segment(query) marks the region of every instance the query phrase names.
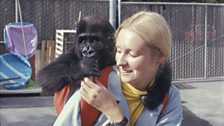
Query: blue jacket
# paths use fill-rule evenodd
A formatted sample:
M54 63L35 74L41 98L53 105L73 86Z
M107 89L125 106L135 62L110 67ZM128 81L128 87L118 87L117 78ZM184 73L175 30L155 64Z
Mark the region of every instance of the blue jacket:
M182 110L181 99L180 94L177 88L173 85L170 86L169 94L168 103L162 113L160 114L161 111L163 106L162 104L157 107L156 109L152 110L150 110L146 108L143 109L143 111L140 116L137 120L135 126L180 126L182 121ZM65 105L62 111L56 120L54 124L54 126L81 126L80 111L79 104L80 106L80 100L81 96L79 90L77 90L68 101ZM122 93L121 89L121 85L118 74L118 71L116 67L113 67L113 70L110 72L108 82L108 89L112 94L118 102L121 109L123 113L126 117L130 117L129 108L127 103ZM107 119L102 113L97 120L94 126L102 126L106 125L109 121Z

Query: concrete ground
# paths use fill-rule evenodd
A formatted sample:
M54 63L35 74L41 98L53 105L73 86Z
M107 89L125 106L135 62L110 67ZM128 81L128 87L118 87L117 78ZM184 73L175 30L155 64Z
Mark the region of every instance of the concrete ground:
M184 83L180 85L185 85L183 86L187 87L180 90L182 98L183 104L184 106L192 112L199 118L207 121L213 126L224 126L224 81L224 77L222 80L216 81L197 82L189 83ZM191 125L190 125L188 126L193 126ZM194 126L199 126L197 125L196 125Z
M52 101L53 101L52 97L12 97L8 98L1 98L0 101L0 106L1 104L0 111L0 126L52 126L56 117L56 113L54 107L52 107L53 105Z
M224 119L223 121L224 113L224 78L223 81L193 82L195 83L177 83L177 85L180 89L183 105L184 118L182 126L224 126ZM52 97L38 97L34 96L30 97L6 97L0 96L0 126L51 126L56 118L56 114L52 101L53 101Z

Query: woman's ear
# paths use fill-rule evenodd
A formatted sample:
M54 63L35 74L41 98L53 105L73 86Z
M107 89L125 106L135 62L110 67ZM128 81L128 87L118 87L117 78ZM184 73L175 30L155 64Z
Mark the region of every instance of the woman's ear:
M161 64L161 65L165 63L165 57L161 55L159 57L159 64Z
M159 53L158 51L157 56L157 60L158 64L159 64L161 65L165 63L165 58L160 51Z
M164 55L163 55L159 49L155 48L151 48L152 54L154 58L159 65L161 65L165 63L165 59L166 59Z

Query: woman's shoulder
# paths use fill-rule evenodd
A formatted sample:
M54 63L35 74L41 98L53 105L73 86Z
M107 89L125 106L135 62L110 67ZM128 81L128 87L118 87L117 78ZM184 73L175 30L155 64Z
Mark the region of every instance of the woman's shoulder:
M169 93L178 94L180 93L178 88L177 87L177 86L172 83L171 83L169 91Z
M178 87L173 84L171 84L169 91L169 98L168 96L169 102L173 102L171 103L175 102L179 102L181 99L181 97L179 89L177 88Z

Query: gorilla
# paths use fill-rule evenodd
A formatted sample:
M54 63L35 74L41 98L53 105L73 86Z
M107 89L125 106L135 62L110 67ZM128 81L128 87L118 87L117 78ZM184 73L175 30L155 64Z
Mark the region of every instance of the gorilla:
M100 71L108 66L111 66L115 64L114 51L114 45L113 34L115 30L111 25L108 20L103 17L99 16L88 16L81 19L77 25L76 30L76 34L74 40L73 47L66 53L61 55L56 59L50 63L44 68L38 72L36 80L38 84L42 86L42 95L51 95L63 88L67 84L72 84L74 86L80 85L80 80L84 77L92 76L99 77L100 75Z

